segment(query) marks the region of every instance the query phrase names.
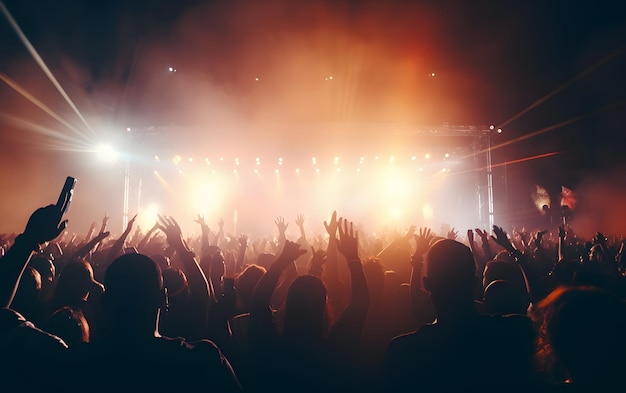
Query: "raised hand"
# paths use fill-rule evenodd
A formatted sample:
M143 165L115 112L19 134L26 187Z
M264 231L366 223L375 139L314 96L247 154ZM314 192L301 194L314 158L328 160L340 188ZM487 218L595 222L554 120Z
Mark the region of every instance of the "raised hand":
M475 228L476 235L477 233L481 239L482 242L488 242L489 237L489 233L485 230L483 230L479 228Z
M415 256L421 259L423 255L427 252L430 247L430 244L434 236L431 232L430 228L425 227L419 229L419 235L413 235L416 243L416 249L414 255Z
M315 250L313 246L311 246L311 250L312 254L309 263L312 266L321 267L327 260L327 255L325 250L321 249Z
M352 221L348 225L348 221L340 217L338 226L339 236L337 247L338 251L343 254L347 261L359 260L358 251L358 231L354 230Z
M468 242L472 245L474 242L474 233L472 229L468 229L467 232L467 236Z
M202 230L208 230L208 226L203 215L198 214L196 219L193 221L200 225Z
M181 228L178 224L172 217L168 216L158 215L158 220L160 225L160 229L166 236L168 244L177 250L182 248L187 249L187 247L184 241Z
M337 213L336 211L333 211L330 222L325 221L323 222L326 230L332 240L336 238L336 236L338 228Z
M403 239L408 240L414 237L415 231L418 228L414 225L411 225L403 237Z
M457 232L453 226L448 232L447 234L447 238L451 240L456 240L458 235L458 230Z
M220 218L218 221L218 225L220 233L221 232L223 232L224 228L225 221L224 218Z
M516 250L506 232L500 227L494 225L493 228L494 235L490 237L499 245L505 249L509 252L514 252Z
M535 246L538 248L541 246L541 243L544 235L549 231L545 230L542 230L544 231L538 231L535 236L534 239Z
M104 217L103 217L99 233L102 233L106 231L107 225L110 218L106 213L105 213Z
M275 221L275 223L278 229L279 233L279 234L284 235L288 226L288 223L285 223L285 221L284 217L280 217L280 215Z
M285 245L281 253L275 262L278 262L280 267L283 268L290 263L294 261L302 255L306 254L307 251L305 249L301 249L299 244L288 240L286 240Z
M25 229L23 235L25 238L36 244L42 244L58 237L66 228L68 220L62 220L62 212L57 205L50 205L38 209L33 212L28 221Z
M298 227L302 228L305 220L304 215L300 214L299 213L296 217L296 218L295 222Z

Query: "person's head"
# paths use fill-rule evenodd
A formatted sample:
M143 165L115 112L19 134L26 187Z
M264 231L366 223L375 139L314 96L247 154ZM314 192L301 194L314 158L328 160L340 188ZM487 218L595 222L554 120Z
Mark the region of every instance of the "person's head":
M51 289L55 279L56 275L56 268L52 258L49 253L47 257L46 254L38 254L33 257L29 260L28 266L32 267L38 271L41 277L42 285L42 292L49 292Z
M626 364L624 356L626 349L626 343L623 339L623 334L626 329L626 307L623 301L605 290L589 287L560 287L554 291L540 303L539 308L543 311L544 319L542 330L555 356L564 366L573 382L578 385L602 389L620 380Z
M266 272L266 269L259 265L251 264L246 267L236 278L235 286L236 288L238 300L240 301L242 307L247 307L249 304L252 297L252 294L257 283Z
M529 304L528 296L524 293L523 293L510 282L505 280L494 280L485 288L484 295L484 304L488 313L496 315L519 314L526 314Z
M166 296L163 287L162 273L158 265L148 256L141 254L124 254L113 261L105 273L105 284L106 290L102 296L103 307L111 319L114 328L119 328L125 332L131 328L140 330L151 329L153 334L158 318L158 311L166 303Z
M262 252L258 255L257 260L257 264L262 267L266 269L269 269L276 259L276 257L274 254Z
M53 312L46 324L46 331L59 337L70 346L82 342L89 342L90 334L89 325L85 317L81 311L72 309L73 308L65 306Z
M93 270L89 262L83 259L75 259L67 263L63 268L57 280L53 294L52 304L55 309L64 306L72 306L80 304L81 301L85 301L91 292L102 292L104 289L103 285L94 279Z
M441 239L432 244L425 256L426 272L423 280L425 288L430 292L433 303L438 310L448 307L455 307L461 304L472 303L474 296L474 290L476 281L475 274L475 266L472 253L468 247L457 241L449 239Z
M321 340L326 332L325 319L327 294L326 288L321 280L317 277L310 275L304 275L298 277L294 280L289 288L287 296L285 312L284 335L290 337L297 337L314 340Z

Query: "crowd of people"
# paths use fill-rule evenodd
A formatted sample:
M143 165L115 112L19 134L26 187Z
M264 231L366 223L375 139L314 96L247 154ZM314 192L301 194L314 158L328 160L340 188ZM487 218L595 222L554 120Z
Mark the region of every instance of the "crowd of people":
M175 218L163 215L150 231L136 229L134 217L120 236L110 236L107 217L92 224L86 236L68 236L62 206L50 205L34 210L21 234L0 234L0 302L0 351L3 361L0 383L4 391L59 389L66 391L359 391L363 392L432 391L608 391L621 387L621 371L626 368L626 305L624 240L598 232L593 239L580 238L572 227L539 228L535 231L475 228L460 234L454 228L438 233L427 227L413 227L382 240L334 212L328 221L309 224L321 232L307 237L305 216L295 217L299 238L287 239L288 220L279 217L267 227L273 235L260 240L226 232L222 220L212 232L203 216L196 219L202 235L185 239Z

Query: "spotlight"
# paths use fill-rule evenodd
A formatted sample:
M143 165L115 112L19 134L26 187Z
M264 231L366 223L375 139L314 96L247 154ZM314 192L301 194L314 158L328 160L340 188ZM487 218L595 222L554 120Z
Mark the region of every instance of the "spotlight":
M110 162L114 161L117 159L118 153L109 145L105 144L101 144L101 145L96 146L95 151L99 159L103 161Z

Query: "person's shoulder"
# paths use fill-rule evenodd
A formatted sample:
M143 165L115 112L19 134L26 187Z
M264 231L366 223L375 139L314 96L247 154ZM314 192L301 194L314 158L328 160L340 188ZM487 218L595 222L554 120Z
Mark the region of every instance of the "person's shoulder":
M389 342L389 347L404 348L408 346L416 345L423 341L428 340L436 334L437 328L435 324L427 324L422 326L415 331L408 333L402 334L395 337Z
M55 353L64 352L68 347L66 343L60 338L37 327L18 312L9 308L0 308L0 331L4 335L14 337L10 342L10 347L19 348L23 351L29 351L40 352L44 355L54 355Z
M224 360L223 355L219 347L212 341L208 339L202 339L193 341L189 341L181 337L160 337L157 341L159 345L159 350L172 357L184 357L190 361L196 360L205 362L210 361L216 361L222 363Z

